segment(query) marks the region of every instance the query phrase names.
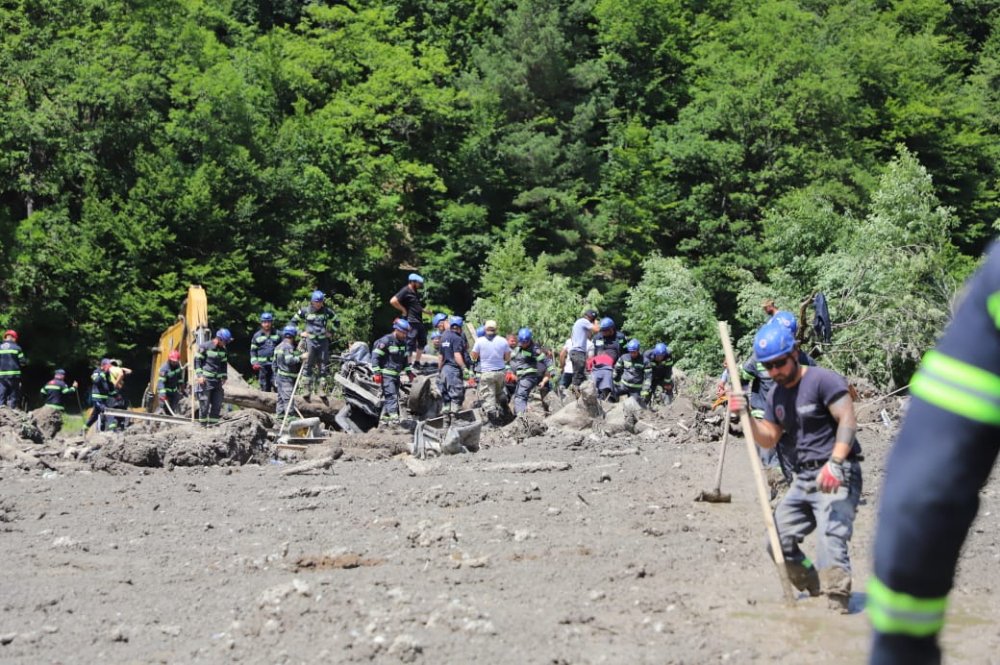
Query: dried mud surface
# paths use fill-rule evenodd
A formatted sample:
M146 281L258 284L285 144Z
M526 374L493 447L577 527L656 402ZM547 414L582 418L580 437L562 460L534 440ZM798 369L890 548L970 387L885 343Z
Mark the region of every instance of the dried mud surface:
M899 401L873 402L863 413L865 491L852 545L855 591L849 616L831 614L820 601L800 598L792 608L784 606L776 574L763 549L765 534L743 439L730 436L721 490L732 494L730 505L694 502L700 491L713 489L721 425L683 401L657 414L607 414L615 423L570 431L549 425L538 415L500 430L485 430L480 453L417 460L402 452L409 437L398 433L339 435L328 445L311 448L304 457L321 458L335 446L344 453L323 471L285 476L296 460L274 460L267 454L266 421L253 415L210 436L195 428L136 428L123 436L71 437L63 433L36 445L20 434L37 435L29 423L0 416L0 433L46 462L37 466L23 459L0 461L0 663L316 663L320 662L489 663L857 663L863 661L869 630L863 606L878 491L887 447L898 423ZM966 545L944 639L950 662L997 663L1000 602L993 592L998 573L997 482L992 479L982 494L980 515Z

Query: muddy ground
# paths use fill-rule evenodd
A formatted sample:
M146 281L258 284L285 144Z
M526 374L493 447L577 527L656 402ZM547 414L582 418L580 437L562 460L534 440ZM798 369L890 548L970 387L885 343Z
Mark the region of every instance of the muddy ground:
M62 434L41 444L15 442L43 461L10 460L0 463L0 663L312 663L316 662L499 663L862 663L869 631L863 608L877 498L886 450L897 423L894 399L862 409L865 489L853 543L855 589L851 615L832 614L821 601L801 597L792 609L784 606L777 577L763 550L765 534L743 439L730 436L722 487L733 503L716 505L692 501L700 491L712 489L721 427L696 418L689 406L649 418L651 430L643 434L522 430L487 431L481 452L418 461L402 452L409 437L399 434L342 435L307 456L322 458L343 451L329 467L306 475L284 475L296 461L272 459L254 416L240 426L252 442L228 440L205 445L196 429L178 429L167 443L150 444L139 433L85 440ZM983 493L980 516L966 547L944 639L950 662L1000 663L999 601L998 486L994 478ZM0 423L11 446L13 425Z

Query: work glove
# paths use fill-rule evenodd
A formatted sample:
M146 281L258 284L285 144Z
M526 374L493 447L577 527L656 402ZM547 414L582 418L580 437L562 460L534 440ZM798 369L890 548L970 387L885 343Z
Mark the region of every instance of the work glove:
M476 378L470 373L467 378L465 383L467 387L474 387L477 385Z
M467 368L463 370L463 378L467 380L472 379L473 379L473 374L471 370Z
M643 400L647 400L648 401L650 397L650 391L643 390L645 391L641 391L640 396Z
M373 378L374 383L381 385L382 383L382 376L379 372L379 374L375 374Z
M410 371L408 373L407 371L407 376L410 382L412 383L416 378L416 376L414 372Z
M252 366L253 371L257 372L260 371L261 367L261 365L257 363L253 363Z
M514 383L516 380L516 376L513 372L509 371L505 373L505 382L508 383Z
M845 463L836 461L831 458L821 469L817 477L817 483L821 492L828 493L834 493L846 482L844 464Z
M727 392L728 398L728 408L730 412L738 414L742 411L748 409L748 404L745 395L742 393Z
M161 394L160 396L159 394L159 401L165 403L167 402L167 397L165 394Z

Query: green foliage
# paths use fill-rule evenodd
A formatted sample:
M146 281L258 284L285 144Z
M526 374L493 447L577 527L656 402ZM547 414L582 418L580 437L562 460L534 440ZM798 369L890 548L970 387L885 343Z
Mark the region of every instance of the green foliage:
M722 355L716 324L716 316L710 295L680 259L654 256L643 261L642 278L629 295L624 327L630 335L638 338L645 348L662 341L668 345L678 367L713 372L719 367Z
M342 348L346 350L353 341L370 340L379 335L373 329L373 317L379 303L379 299L371 282L357 279L352 276L346 276L346 289L340 290L332 296L332 305L338 318L338 323L333 339L334 349Z
M573 290L570 280L564 276L552 274L547 265L547 259L544 255L535 261L527 257L522 239L514 236L495 248L488 256L484 267L481 292L466 317L474 327L490 319L497 320L499 333L515 332L522 327L530 327L537 342L552 349L559 349L569 335L572 324L580 316L585 304L583 298Z

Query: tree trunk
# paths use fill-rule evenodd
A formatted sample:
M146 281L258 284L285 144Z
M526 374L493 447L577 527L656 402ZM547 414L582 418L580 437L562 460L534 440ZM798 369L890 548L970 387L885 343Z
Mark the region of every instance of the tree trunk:
M265 393L253 388L236 386L227 382L224 391L224 402L247 408L251 408L273 414L276 412L277 400L277 393ZM323 423L332 426L336 426L335 417L337 413L345 404L342 400L322 398L314 394L308 402L301 396L296 396L292 404L291 417L295 417L295 409L299 410L303 417L319 417Z

